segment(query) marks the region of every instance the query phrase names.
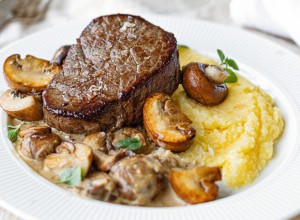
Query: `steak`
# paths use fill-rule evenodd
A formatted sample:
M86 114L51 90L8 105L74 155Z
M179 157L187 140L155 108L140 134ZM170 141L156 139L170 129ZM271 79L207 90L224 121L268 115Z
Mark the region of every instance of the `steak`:
M43 102L44 120L50 126L68 133L80 133L87 134L99 131L112 131L122 127L137 124L143 120L142 112L145 100L150 95L157 92L161 92L171 95L177 88L181 80L177 44L176 40L173 34L165 31L161 28L152 24L140 17L131 15L118 14L97 17L85 28L78 39L76 44L72 45L62 66L62 71L55 75L43 93Z

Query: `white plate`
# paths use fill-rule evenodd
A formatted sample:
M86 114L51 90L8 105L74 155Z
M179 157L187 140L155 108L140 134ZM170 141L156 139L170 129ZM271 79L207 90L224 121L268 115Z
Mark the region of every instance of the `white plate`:
M145 16L148 20L175 34L179 44L187 45L206 55L215 56L218 47L231 57L235 59L241 68L241 73L254 83L260 86L272 95L277 105L281 110L285 121L285 131L276 148L274 157L263 171L258 179L251 185L243 188L237 193L228 197L204 204L183 207L163 208L152 208L121 206L93 200L82 199L67 192L34 173L30 169L16 154L11 144L7 139L6 116L2 111L1 114L0 177L0 204L16 214L26 218L49 219L92 219L133 220L150 219L161 220L169 219L178 220L187 219L191 220L208 219L264 219L285 218L294 214L300 210L300 145L299 141L300 131L299 127L300 91L300 58L282 47L247 32L229 27L207 22L177 18ZM57 48L65 44L74 43L76 39L88 22L74 22L67 25L54 28L29 36L7 47L0 52L0 65L2 65L6 57L14 53L19 53L23 55L30 54L43 58L50 59ZM1 74L0 87L2 92L7 86Z

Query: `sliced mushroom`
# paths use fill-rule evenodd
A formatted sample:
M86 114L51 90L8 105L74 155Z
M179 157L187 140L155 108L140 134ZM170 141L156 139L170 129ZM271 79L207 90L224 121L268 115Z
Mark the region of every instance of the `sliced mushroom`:
M124 199L131 201L135 205L145 205L153 199L153 198L160 193L164 186L164 174L165 170L158 160L152 157L143 155L136 155L134 156L125 158L121 160L117 163L111 168L110 175L118 182L120 196Z
M144 118L144 125L149 135L154 142L161 147L170 150L177 152L183 151L187 149L190 145L190 141L195 135L195 129L191 127L192 122L187 116L183 114L173 101L170 96L161 93L157 93L148 98L144 106L144 110L143 114Z
M7 58L4 64L4 75L6 80L10 87L10 88L24 92L42 92L47 85L56 73L57 74L61 69L60 65L50 63L49 61L37 58L28 54L25 59L21 59L20 54L14 54Z
M101 171L105 171L106 172L110 170L112 166L120 160L127 156L128 156L127 150L123 149L121 150L112 152L114 153L110 155L98 150L93 150L93 160L96 165L97 169Z
M83 143L88 145L89 146L94 150L99 150L105 152L107 152L106 143L106 134L103 132L97 132L86 136L83 142Z
M34 133L36 134L26 135L25 137L21 144L20 149L20 154L26 158L39 160L43 160L46 156L54 152L55 152L56 145L57 147L61 142L61 138L57 135L52 133L48 133L40 134Z
M215 65L209 65L198 63L192 62L185 66L184 66L182 70L183 74L183 86L188 96L194 100L204 105L215 105L219 104L224 101L227 96L228 92L226 84L224 81L229 75L226 71Z
M94 199L98 199L98 200L110 202L116 199L118 194L116 188L116 183L107 173L103 172L97 172L95 173L94 173L90 176L84 179L81 183L77 188L82 196L85 196L90 197Z
M48 171L48 170L58 175L60 175L63 170L67 168L76 167L81 167L82 173L82 177L85 177L89 170L93 159L92 151L91 147L87 146L88 145L78 143L74 144L74 145L70 143L66 144L67 143L63 142L63 146L58 146L55 154L48 155L45 159L44 162L44 169Z
M25 121L37 121L43 119L42 104L39 99L35 97L35 96L22 94L10 89L3 93L0 97L0 105L7 114L15 118Z
M65 45L61 47L55 52L55 53L51 61L53 63L55 63L59 65L62 65L71 47L70 45Z
M112 136L112 145L115 149L116 148L118 147L116 146L119 141L125 138L137 138L142 144L141 148L138 149L134 151L135 153L140 154L149 154L156 149L156 148L155 144L154 144L149 141L144 133L134 128L128 127L126 127L113 132Z
M179 197L183 200L188 203L193 204L201 203L211 201L216 199L218 194L218 187L215 183L215 181L219 181L222 179L221 174L221 169L218 167L199 167L188 170L180 171L174 171L170 173L169 177L171 185L174 190Z
M26 136L29 136L33 134L38 134L38 135L51 133L51 128L47 126L34 126L36 127L31 127L25 130L20 131L19 134L20 137L23 138Z

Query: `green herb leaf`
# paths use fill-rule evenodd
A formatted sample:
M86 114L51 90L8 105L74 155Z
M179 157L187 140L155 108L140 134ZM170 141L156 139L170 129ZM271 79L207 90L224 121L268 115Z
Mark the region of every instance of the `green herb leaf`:
M189 47L185 45L177 45L177 48L180 49L189 49Z
M18 134L20 130L20 128L23 124L25 122L23 122L19 124L15 126L14 126L11 124L7 124L8 132L8 139L13 142L15 142L17 140Z
M234 83L238 81L236 80L238 80L236 75L232 70L228 68L224 68L225 71L228 72L229 76L225 81L225 83Z
M239 70L239 68L235 61L231 59L227 59L226 61L226 65L227 64L231 67L236 70Z
M219 49L217 49L217 52L220 58L220 59L222 63L225 58L225 56L223 52Z
M126 148L133 151L138 149L142 146L142 142L137 138L125 138L121 140L116 143L116 146L122 148Z
M82 180L82 171L80 167L70 167L72 168L67 168L61 173L59 181L62 183L64 183L71 186L77 186Z

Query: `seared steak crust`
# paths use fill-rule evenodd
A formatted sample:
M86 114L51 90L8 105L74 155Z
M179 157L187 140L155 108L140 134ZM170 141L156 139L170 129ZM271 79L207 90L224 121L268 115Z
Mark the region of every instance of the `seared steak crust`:
M117 14L96 18L84 29L76 44L72 46L63 64L63 70L54 77L43 93L44 120L51 126L68 133L90 133L100 130L104 131L113 130L138 123L142 120L142 110L145 99L151 94L157 92L163 92L171 95L176 89L181 80L176 40L173 34L169 33L137 16Z

